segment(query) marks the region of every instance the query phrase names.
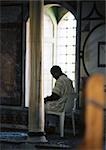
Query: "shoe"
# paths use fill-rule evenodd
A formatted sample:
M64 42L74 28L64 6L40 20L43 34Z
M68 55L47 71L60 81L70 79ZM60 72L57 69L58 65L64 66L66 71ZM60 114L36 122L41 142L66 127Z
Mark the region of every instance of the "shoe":
M56 128L52 126L50 126L46 128L45 131L47 134L55 134L56 130Z

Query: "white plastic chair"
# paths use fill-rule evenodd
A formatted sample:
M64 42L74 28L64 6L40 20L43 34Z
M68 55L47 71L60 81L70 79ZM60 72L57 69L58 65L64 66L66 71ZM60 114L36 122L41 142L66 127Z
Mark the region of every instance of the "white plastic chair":
M73 133L75 136L75 119L74 114L76 107L76 102L78 95L77 97L77 93L72 93L72 95L70 95L70 99L67 100L64 107L64 110L61 112L46 111L47 114L55 115L59 116L60 122L60 137L64 137L64 127L65 115L68 115L66 114L71 115L72 119L72 123Z
M55 115L59 116L60 122L60 137L64 137L64 125L65 115L65 111L61 112L56 112L50 111L46 111L47 114Z
M72 110L72 114L71 118L72 116L72 121L73 131L74 137L76 134L76 130L75 126L76 128L75 123L75 115L76 113L79 114L79 110L77 110L77 98L75 98L74 101L74 106Z

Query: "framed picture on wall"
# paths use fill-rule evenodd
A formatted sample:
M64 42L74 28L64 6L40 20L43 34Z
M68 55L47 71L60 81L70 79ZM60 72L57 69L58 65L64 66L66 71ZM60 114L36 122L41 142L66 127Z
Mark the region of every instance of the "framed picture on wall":
M98 67L106 67L106 42L105 41L102 41L98 42Z

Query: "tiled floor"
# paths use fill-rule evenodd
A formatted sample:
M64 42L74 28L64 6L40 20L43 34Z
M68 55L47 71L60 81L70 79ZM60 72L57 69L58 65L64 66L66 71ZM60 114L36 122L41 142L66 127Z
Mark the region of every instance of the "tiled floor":
M67 132L66 131L65 136L64 138L60 138L59 135L59 134L46 135L46 137L48 141L47 143L36 143L36 142L32 144L27 141L27 135L26 133L16 132L10 132L8 136L7 133L2 132L2 134L0 131L0 150L48 150L46 149L51 150L59 150L57 149L64 150L77 150L77 149L83 138L82 136L77 133L78 134L74 137L72 133L73 132ZM106 148L104 145L104 150L106 149ZM106 143L103 144L106 145Z
M12 132L12 134L10 133L11 135L7 138L6 139L4 134L4 138L1 138L0 145L0 150L45 150L49 149L50 150L54 150L58 149L65 150L69 149L70 150L75 150L76 148L80 143L82 138L80 137L82 136L78 136L74 137L73 135L65 135L65 137L60 139L59 134L51 135L46 136L46 137L48 141L47 143L33 143L35 144L28 143L27 139L25 136L23 139L19 137L19 133L15 134Z

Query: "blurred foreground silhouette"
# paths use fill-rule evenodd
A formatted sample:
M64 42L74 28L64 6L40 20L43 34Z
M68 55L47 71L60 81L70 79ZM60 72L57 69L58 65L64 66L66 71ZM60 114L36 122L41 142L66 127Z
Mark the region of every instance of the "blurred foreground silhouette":
M85 89L85 132L83 142L79 147L78 149L83 150L103 150L104 142L103 144L104 136L104 109L106 94L106 90L104 89L105 85L106 77L100 74L95 74L88 78Z

